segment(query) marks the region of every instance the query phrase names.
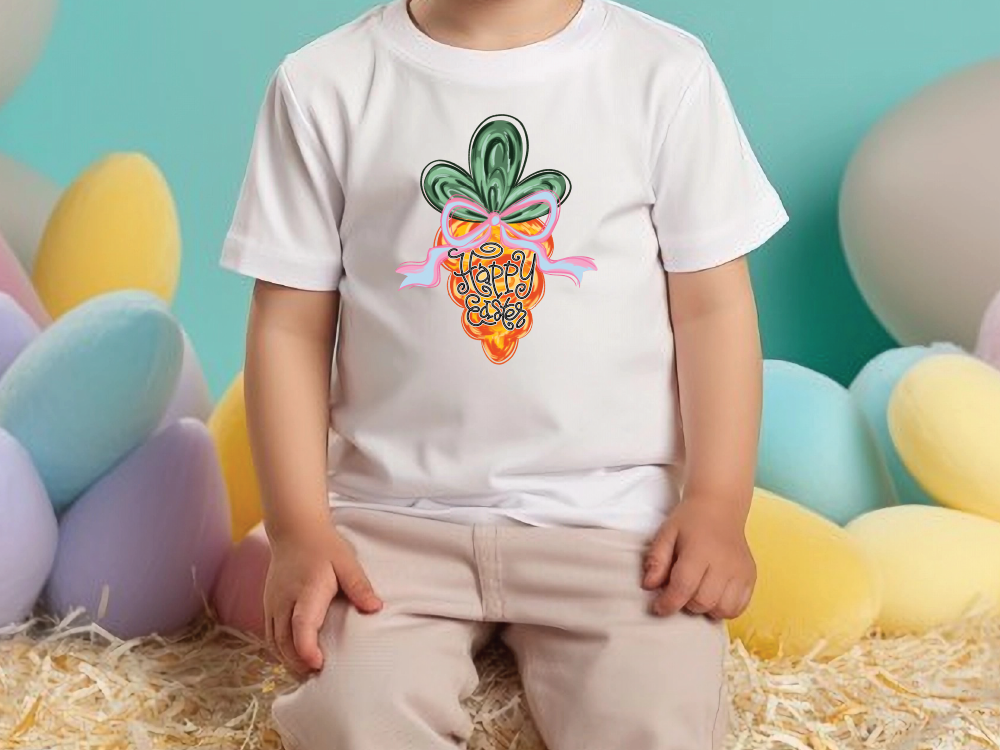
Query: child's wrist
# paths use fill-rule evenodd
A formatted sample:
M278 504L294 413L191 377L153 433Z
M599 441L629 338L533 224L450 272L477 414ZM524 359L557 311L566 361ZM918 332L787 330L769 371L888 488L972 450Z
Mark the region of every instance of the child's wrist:
M682 502L705 508L710 511L717 512L723 517L728 518L736 517L745 520L749 512L753 491L752 486L749 490L742 488L717 488L686 488L683 494Z
M321 535L328 535L334 530L328 514L326 515L303 515L298 517L282 518L265 518L263 526L272 547L290 542L297 543Z

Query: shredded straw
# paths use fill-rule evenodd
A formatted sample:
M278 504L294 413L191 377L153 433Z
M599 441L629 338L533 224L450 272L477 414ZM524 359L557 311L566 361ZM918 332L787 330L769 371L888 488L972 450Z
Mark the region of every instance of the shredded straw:
M269 709L273 696L295 686L291 677L270 660L260 641L221 626L207 616L176 638L149 637L122 642L96 625L79 625L77 612L59 623L38 619L0 630L0 750L159 750L163 748L280 749L281 743L270 722ZM921 637L882 638L877 632L834 660L783 657L765 662L751 655L738 642L731 645L728 659L731 729L727 750L888 750L1000 750L1000 620L979 617ZM476 728L468 750L545 750L526 712L513 663L501 645L491 645L477 657L483 683L466 704Z

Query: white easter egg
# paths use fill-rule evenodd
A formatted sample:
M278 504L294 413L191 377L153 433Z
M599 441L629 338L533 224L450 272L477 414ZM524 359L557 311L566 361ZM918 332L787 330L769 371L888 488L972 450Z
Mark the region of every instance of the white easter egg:
M1000 150L997 146L1000 122L1000 58L958 72L929 87L891 113L870 132L850 162L844 178L840 203L840 227L849 267L868 304L887 330L905 346L947 340L972 351L981 319L991 297L1000 289L1000 210Z
M36 63L52 28L57 6L56 0L4 0L0 5L0 104L2 104L24 79Z
M49 219L62 193L62 189L49 179L15 160L0 154L0 230L26 271L30 273L39 244Z

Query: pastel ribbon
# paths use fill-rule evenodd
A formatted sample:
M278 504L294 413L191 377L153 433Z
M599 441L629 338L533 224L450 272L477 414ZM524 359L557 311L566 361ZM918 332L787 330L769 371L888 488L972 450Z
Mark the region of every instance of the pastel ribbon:
M552 191L542 190L531 194L514 203L501 213L491 212L465 197L454 197L446 203L441 212L441 228L445 243L430 248L424 261L405 262L395 270L406 276L399 288L414 286L434 287L440 283L440 268L450 249L463 250L475 244L490 234L494 226L499 226L503 245L507 247L517 247L534 252L537 266L544 274L570 277L579 287L584 271L597 269L594 261L590 257L576 256L555 260L549 258L541 244L551 236L558 220L559 212L558 200ZM540 203L548 203L549 209L544 226L536 234L527 234L516 229L506 222L505 218L524 208ZM450 214L458 208L465 208L484 215L486 219L459 237L453 235L449 226Z

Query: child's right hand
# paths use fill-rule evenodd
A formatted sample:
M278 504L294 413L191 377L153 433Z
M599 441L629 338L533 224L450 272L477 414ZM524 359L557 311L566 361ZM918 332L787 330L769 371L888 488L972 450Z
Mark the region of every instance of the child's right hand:
M264 591L264 610L267 642L289 671L302 676L323 666L323 655L318 643L318 634L333 599L340 590L361 613L376 613L382 608L382 602L375 593L349 542L330 525L312 531L290 535L272 543L271 558Z

